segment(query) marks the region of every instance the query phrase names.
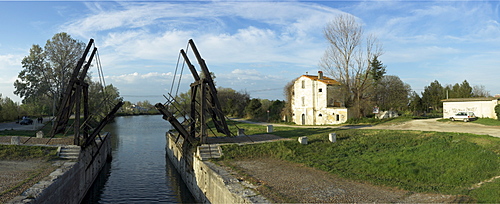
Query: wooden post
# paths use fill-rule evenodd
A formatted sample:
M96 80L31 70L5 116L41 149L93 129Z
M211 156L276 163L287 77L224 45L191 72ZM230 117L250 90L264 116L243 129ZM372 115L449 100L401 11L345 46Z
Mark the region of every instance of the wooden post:
M81 87L78 82L75 93L75 99L74 99L76 104L75 111L74 131L74 145L80 145L80 111L81 97L82 87Z

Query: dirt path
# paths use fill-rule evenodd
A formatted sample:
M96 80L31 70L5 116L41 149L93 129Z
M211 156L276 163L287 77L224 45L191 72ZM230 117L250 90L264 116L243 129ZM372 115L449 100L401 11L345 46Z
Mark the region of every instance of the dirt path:
M32 186L46 176L47 176L56 169L52 162L48 162L37 160L28 160L26 161L0 161L0 203L5 203L9 201L23 192Z
M280 203L285 202L310 203L374 203L391 203L395 202L402 203L442 203L457 202L461 200L462 196L417 193L386 187L357 182L342 178L335 175L298 164L280 160L265 158L267 159L259 159L236 161L231 164L238 167L243 174L252 177L252 180L256 180L265 185L269 188L256 188L266 197L272 199L276 202Z

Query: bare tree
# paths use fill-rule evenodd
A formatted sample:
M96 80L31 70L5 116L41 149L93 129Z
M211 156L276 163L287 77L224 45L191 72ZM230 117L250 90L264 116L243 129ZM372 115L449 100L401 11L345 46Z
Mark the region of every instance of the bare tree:
M491 97L490 93L486 89L484 85L475 85L474 87L473 85L472 93L473 97Z
M282 110L281 115L281 117L285 118L286 123L287 122L290 122L292 117L293 112L292 109L292 103L293 97L295 93L293 91L294 82L298 79L296 77L295 79L287 83L283 91L284 94L286 99L284 107Z
M374 85L372 74L370 74L371 66L371 60L382 55L383 52L381 46L378 42L377 38L371 35L365 37L361 24L357 23L353 16L345 14L346 15L340 15L326 25L324 31L324 35L330 45L327 49L319 64L322 69L329 74L336 80L342 84L341 92L347 107L353 107L358 117L364 116L362 102L370 97L370 88Z

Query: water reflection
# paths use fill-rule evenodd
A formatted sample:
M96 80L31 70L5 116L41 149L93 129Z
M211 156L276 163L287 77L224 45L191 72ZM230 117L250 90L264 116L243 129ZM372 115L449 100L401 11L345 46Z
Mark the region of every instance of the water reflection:
M167 162L165 148L165 133L171 126L158 115L154 116L141 116L117 117L115 122L106 126L104 130L113 133L112 148L113 159L108 170L104 169L101 173L102 179L94 184L83 203L189 203L194 201L178 174L175 170L171 163Z

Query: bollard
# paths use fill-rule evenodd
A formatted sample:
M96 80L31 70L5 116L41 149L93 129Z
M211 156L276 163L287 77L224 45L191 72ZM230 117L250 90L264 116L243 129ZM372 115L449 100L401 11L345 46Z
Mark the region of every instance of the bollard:
M267 133L269 133L273 132L273 125L267 125Z
M238 129L238 136L245 136L245 132L244 134L245 129Z
M43 138L44 135L42 131L38 131L37 133L36 131L36 138Z
M329 140L333 143L337 142L336 141L336 133L330 133L329 136Z
M20 137L18 136L12 136L11 139L11 144L16 145L20 145Z
M304 137L299 137L298 140L299 143L302 144L308 144L308 140L307 136L302 136Z

